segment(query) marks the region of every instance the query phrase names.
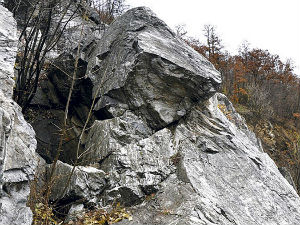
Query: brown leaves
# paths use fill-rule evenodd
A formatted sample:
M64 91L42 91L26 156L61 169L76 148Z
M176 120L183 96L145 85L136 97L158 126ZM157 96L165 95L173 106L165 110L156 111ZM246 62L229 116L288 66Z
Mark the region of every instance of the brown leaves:
M293 117L296 118L300 118L300 113L293 113Z
M68 223L70 224L83 225L99 225L114 224L119 222L123 220L123 219L127 219L130 221L132 220L132 216L130 214L125 208L121 207L120 203L118 203L110 210L102 209L98 209L86 212L81 218L76 221L72 221Z

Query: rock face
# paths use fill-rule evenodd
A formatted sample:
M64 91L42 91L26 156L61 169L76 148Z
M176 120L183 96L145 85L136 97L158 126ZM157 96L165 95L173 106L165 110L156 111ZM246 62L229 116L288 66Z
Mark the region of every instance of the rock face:
M216 94L202 105L196 106L185 120L181 121L174 131L174 135L169 140L173 145L176 156L169 159L176 167L175 172L170 174L164 181L160 183L158 192L149 200L144 202L144 206L134 207L134 217L138 220L134 222L125 222L121 224L254 224L296 224L299 219L299 207L300 201L295 191L281 175L274 163L267 154L263 152L257 140L247 128L243 120L235 111L231 104L224 95ZM132 163L126 168L134 168Z
M248 129L243 118L238 114L225 96L216 92L220 83L220 74L202 56L198 55L174 35L172 31L147 8L137 8L129 11L115 21L104 35L88 61L87 75L93 83L93 94L98 100L95 110L104 111L114 117L95 122L89 133L85 147L89 152L85 159L86 164L98 162L100 168L108 174L110 186L105 190L102 198L108 203L115 201L132 208L133 221L124 221L119 224L218 224L223 225L250 224L297 224L300 218L300 199L294 189L281 174L274 163L267 154L263 152L260 142Z
M188 111L195 102L206 99L214 93L218 87L221 81L220 75L205 58L194 51L183 41L175 36L175 35L166 24L155 16L149 9L141 8L129 11L112 24L101 40L88 61L88 76L93 83L93 97L100 98L95 109L97 110L105 108L111 112L113 116L119 116L124 110L128 109L143 117L152 129L158 130L186 115Z
M49 164L56 154L60 137L60 129L57 125L62 124L64 116L64 110L68 96L74 70L74 66L78 46L81 50L77 70L77 79L73 91L67 124L70 128L62 147L63 149L60 159L65 162L70 163L74 163L77 147L78 137L80 134L80 128L84 125L92 100L92 85L90 79L83 79L86 73L87 63L85 59L101 37L106 27L101 24L97 24L99 19L95 13L95 9L87 6L84 1L70 0L72 1L62 1L62 5L56 7L52 22L53 23L52 30L58 24L62 27L66 22L67 25L55 48L48 53L47 59L51 62L51 66L45 78L40 80L37 93L31 103L33 114L37 115L30 121L37 134L37 151ZM67 12L61 22L59 21L67 8ZM80 152L84 151L80 146ZM63 67L63 71L59 69Z
M66 192L61 193L72 167L59 161L55 175L56 179L51 195L51 200L62 204L67 202L73 212L90 209L92 203L96 206L104 206L118 202L131 209L133 221L120 221L119 224L210 225L253 225L262 224L271 225L298 224L300 220L300 199L294 189L281 174L275 164L263 150L259 140L248 129L243 118L237 113L228 99L217 91L221 82L220 73L203 57L194 51L171 31L165 23L159 19L147 8L135 8L127 12L113 23L99 40L91 41L86 34L83 45L78 73L79 81L76 85L71 101L71 108L68 118L72 124L73 134L67 135L71 139L79 135L90 105L95 99L94 117L82 144L82 166L77 167ZM24 120L17 105L10 99L13 85L13 60L16 50L15 28L5 28L16 24L5 10L0 16L0 80L0 176L2 209L0 224L30 224L31 211L25 206L29 188L28 183L34 172L36 164L34 151L36 146L33 130ZM34 105L50 108L49 113L54 113L55 119L39 114L33 124L46 133L38 136L47 142L55 144L49 124L60 123L60 111L51 107L55 105L64 106L69 81L62 71L73 71L74 54L68 48L66 53L60 55L57 59L61 69L52 69L48 74L49 83L41 84L42 88L40 97L35 99ZM66 145L65 161L72 158L75 144ZM72 38L72 44L76 42L77 33Z
M13 79L14 75L13 70L15 58L17 50L17 44L16 23L9 11L0 5L0 94L0 213L0 225L15 224L26 224L30 225L32 221L32 214L30 210L26 205L27 200L29 193L29 181L33 178L37 164L37 156L35 152L36 146L35 134L32 128L24 119L19 106L12 100L12 96L14 81Z
M53 176L58 178L54 182L50 198L53 201L64 199L68 199L72 198L74 201L78 199L83 199L90 202L94 201L98 201L97 196L99 196L107 186L106 176L105 172L104 172L93 167L85 167L79 166L75 168L73 175L70 180L70 184L64 194L63 192L70 174L73 168L73 167L68 164L58 161L56 170ZM47 166L48 175L52 166Z

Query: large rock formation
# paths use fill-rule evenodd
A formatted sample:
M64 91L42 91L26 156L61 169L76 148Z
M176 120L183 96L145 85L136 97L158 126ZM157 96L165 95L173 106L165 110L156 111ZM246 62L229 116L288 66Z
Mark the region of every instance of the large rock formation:
M111 25L88 61L88 76L93 84L93 96L98 99L95 110L105 111L113 118L95 122L89 133L86 145L89 154L85 157L88 163L99 162L99 168L109 174L110 187L106 189L103 198L108 202L118 201L127 206L132 206L133 221L125 221L120 224L250 224L297 224L300 218L300 200L294 189L283 177L270 157L264 152L258 139L248 129L244 121L225 96L216 92L221 80L220 75L206 59L196 53L182 41L160 20L147 8L137 8L127 12Z
M96 119L84 141L85 152L82 165L92 164L98 168L91 173L106 174L107 180L100 179L94 183L99 184L99 192L94 190L95 185L88 187L82 184L82 178L72 180L70 190L76 190L76 199L82 198L84 202L89 202L87 195L101 206L116 202L130 208L133 215L133 221L123 221L119 224L218 224L222 225L247 224L297 224L300 218L300 199L293 188L280 173L274 163L263 150L259 140L248 129L242 117L237 113L228 99L217 91L221 81L220 75L206 59L195 52L174 34L163 21L159 20L148 8L137 8L129 11L115 21L109 28L95 47L89 49L89 54L85 54L82 59L87 71L83 70L80 75L82 84L78 84L73 101L78 107L95 98L96 105L94 109ZM51 71L49 78L59 77L64 80L59 71ZM65 96L63 86L58 92L61 96ZM87 95L82 93L87 90L93 92ZM86 100L76 101L84 96ZM61 164L66 170L68 165Z
M151 13L150 11L143 8L139 8L128 12L113 23L105 34L92 55L88 60L88 76L93 83L93 98L100 98L96 106L95 111L105 107L113 116L120 116L127 108L136 113L134 114L140 115L146 120L149 126L155 130L161 129L167 125L178 120L187 113L194 103L208 98L215 92L221 81L220 75L206 59L194 51L182 40L175 37L175 34L168 28L166 24Z
M30 189L29 186L29 181L33 179L37 163L37 156L35 152L36 146L35 134L32 128L24 119L20 108L12 99L12 95L14 83L14 65L17 49L17 36L16 23L9 11L0 5L0 94L0 213L0 225L15 224L23 224L30 225L32 220L32 213L26 204Z
M172 148L174 156L168 160L176 167L175 171L159 184L157 191L150 200L144 202L143 206L133 207L133 218L136 218L135 222L123 222L122 224L226 224L279 224L297 224L300 217L299 210L300 201L295 191L281 175L276 166L267 154L263 152L258 141L245 125L244 121L235 111L231 104L224 95L216 94L202 105L196 106L185 120L181 121L170 138L164 135L170 141L163 149ZM127 159L126 172L119 173L119 177L130 179L136 165L142 160L129 161L132 157L116 153L119 159ZM138 187L143 185L142 180L133 182ZM160 164L156 163L158 169Z
M228 99L223 95L217 92L221 82L221 75L205 58L194 51L171 31L165 23L159 19L148 9L143 7L130 10L114 22L99 40L93 41L85 35L78 73L79 80L75 86L68 122L75 124L73 138L80 133L90 105L95 100L94 114L86 136L82 142L82 165L76 169L65 193L60 193L73 167L65 163L57 162L56 181L50 198L60 204L66 203L74 210L88 210L92 203L96 206L106 206L115 202L130 208L134 220L122 221L118 224L159 224L248 225L265 224L269 225L298 224L300 220L300 199L294 189L281 174L272 160L263 150L259 140L248 129L243 118L237 113ZM6 62L8 71L0 68L0 134L0 160L0 184L3 184L1 200L2 204L1 224L30 224L30 211L25 206L25 199L28 194L28 183L34 171L35 147L34 133L31 128L24 120L18 108L11 99L13 80L13 60L16 50L15 28L4 29L10 22L14 25L12 18L3 20L0 13L0 40L12 40L0 43L0 67ZM64 72L73 70L74 54L69 50L65 53L59 56L55 62L60 63L58 68L51 69L48 75L49 82L44 84L41 90L45 98L36 99L34 105L41 106L40 110L51 108L50 113L54 113L54 106L62 107L65 103L70 81ZM51 121L38 110L35 127L51 132L46 123L60 123L60 116ZM63 160L74 159L74 145L65 145L66 151ZM47 134L37 134L52 143L55 138ZM11 214L17 210L22 214Z

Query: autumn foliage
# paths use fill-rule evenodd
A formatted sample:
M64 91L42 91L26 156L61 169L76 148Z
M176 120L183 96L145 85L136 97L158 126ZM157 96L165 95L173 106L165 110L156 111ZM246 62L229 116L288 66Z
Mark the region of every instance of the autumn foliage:
M230 55L223 47L214 27L207 24L204 28L204 35L207 41L204 44L194 39L190 39L186 40L188 44L209 60L222 75L223 81L222 91L235 103L239 103L251 108L257 112L258 116L262 116L277 117L289 119L295 119L300 112L300 81L294 73L292 65L290 61L283 62L278 55L272 55L269 51L256 48L250 49L249 44L245 43L241 46L238 55Z
M223 79L221 91L229 97L235 105L237 111L243 114L247 121L249 128L254 131L261 140L264 148L274 160L279 167L286 167L291 174L300 194L300 92L300 81L294 73L292 63L288 60L284 63L278 55L271 54L269 51L257 48L250 48L248 43L244 43L240 48L238 54L232 55L225 51L220 39L216 33L215 27L208 25L203 30L206 40L204 44L192 38L187 38L186 41L190 46L209 60L221 74Z

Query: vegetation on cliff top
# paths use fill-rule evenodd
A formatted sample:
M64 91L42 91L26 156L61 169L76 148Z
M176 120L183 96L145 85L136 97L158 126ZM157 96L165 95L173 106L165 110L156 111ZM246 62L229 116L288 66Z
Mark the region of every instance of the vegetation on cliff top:
M177 27L177 34L184 38L188 44L205 57L221 72L223 78L222 91L225 94L232 100L238 112L244 116L250 129L254 131L261 140L265 151L271 156L276 163L278 167L286 167L291 174L298 191L300 193L300 90L300 80L294 72L292 64L290 60L283 62L278 55L271 54L268 50L255 48L251 48L249 43L245 42L242 44L237 55L233 55L224 49L221 39L218 35L214 26L210 25L206 25L203 30L206 39L206 43L202 43L193 38L185 38L186 33L181 25Z

